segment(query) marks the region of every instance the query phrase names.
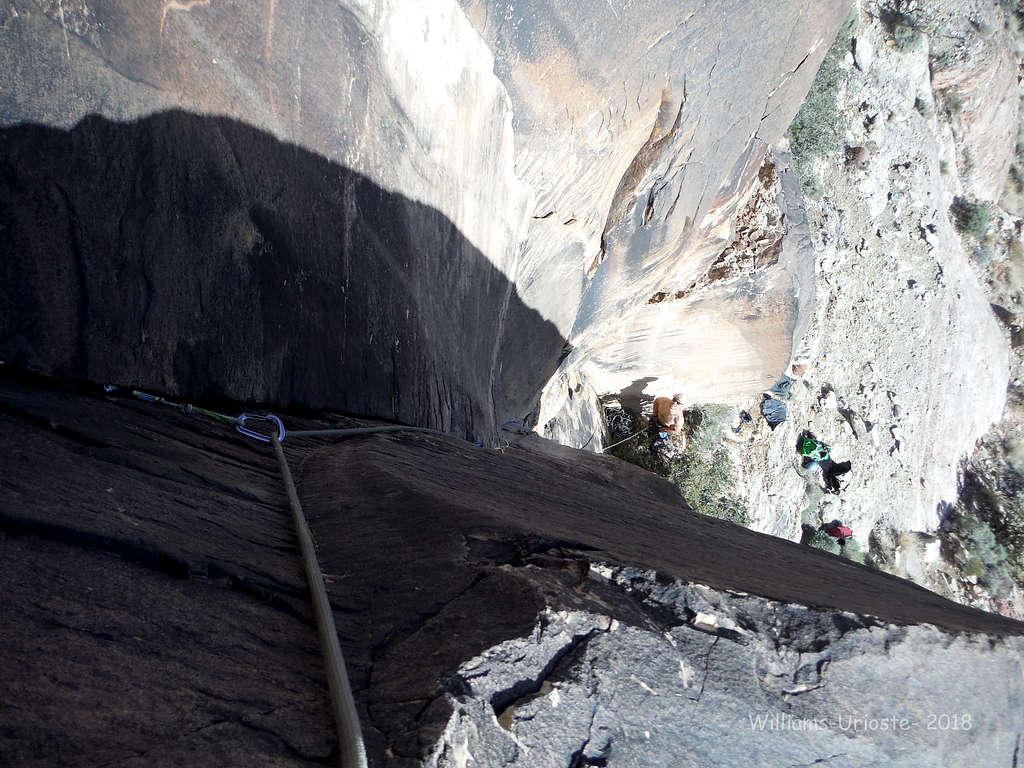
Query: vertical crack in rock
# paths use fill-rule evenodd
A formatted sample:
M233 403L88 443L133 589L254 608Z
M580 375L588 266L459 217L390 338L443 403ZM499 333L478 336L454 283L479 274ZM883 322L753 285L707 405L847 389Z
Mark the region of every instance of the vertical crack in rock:
M620 180L611 202L601 238L601 250L596 260L591 266L591 273L606 256L606 236L619 221L625 216L631 205L636 203L634 195L641 180L656 162L673 137L678 133L682 116L686 103L686 94L684 86L684 94L676 109L672 123L668 125L668 119L672 113L673 98L668 90L663 90L658 114L653 124L649 138L639 149ZM649 211L644 212L644 225L648 222L653 214L654 192L648 199Z
M709 647L705 656L704 663L704 672L700 689L696 697L688 697L695 702L700 701L703 694L707 680L709 675L710 661L711 654L721 638L716 636L714 640Z
M591 741L593 728L597 713L597 706L595 702L591 709L590 719L585 733L585 737L581 745L570 757L568 768L585 768L589 766L607 766L607 754L610 749L611 743L609 739L601 749L602 754L597 758L590 757L585 753ZM592 697L596 695L596 685L595 690L590 693Z
M596 627L583 634L574 635L570 641L556 651L540 671L536 677L520 680L510 687L496 692L491 697L490 702L496 716L502 721L504 714L510 707L514 708L519 702L540 692L547 679L555 670L561 661L571 653L581 651L596 634L608 632L607 630Z
M78 214L67 190L59 184L54 184L67 210L68 222L68 231L76 283L79 287L79 294L76 298L77 322L77 348L69 362L80 370L87 370L87 351L86 336L88 325L89 313L85 258L79 231L80 223Z
M496 330L489 369L488 392L490 396L491 411L495 419L505 419L508 414L499 414L498 407L498 402L495 391L496 381L496 373L500 364L499 358L503 343L509 306L515 286L514 274L509 280L503 298L501 307L498 313ZM545 216L533 218L545 218L553 212L548 212Z

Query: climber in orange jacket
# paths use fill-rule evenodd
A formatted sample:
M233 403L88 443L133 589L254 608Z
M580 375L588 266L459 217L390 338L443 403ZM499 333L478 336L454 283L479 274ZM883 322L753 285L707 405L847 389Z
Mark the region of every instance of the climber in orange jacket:
M684 409L682 395L677 393L671 399L663 396L655 398L653 405L653 416L659 427L660 431L667 436L682 437L682 432L685 425Z

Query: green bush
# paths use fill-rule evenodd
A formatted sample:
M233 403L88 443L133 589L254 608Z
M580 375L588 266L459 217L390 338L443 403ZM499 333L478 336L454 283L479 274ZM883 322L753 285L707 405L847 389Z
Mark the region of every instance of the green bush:
M803 184L807 176L807 165L813 158L826 157L839 152L843 147L843 142L836 129L838 120L837 109L837 94L843 75L841 64L850 48L852 36L857 24L857 16L854 10L840 29L832 45L826 54L804 101L789 128L788 135L796 169Z
M949 514L940 529L941 536L963 573L977 578L979 584L986 588L991 594L998 597L1007 594L1012 587L1014 568L1006 549L997 539L990 525L973 512L957 508Z
M1024 586L1024 478L1008 464L1002 464L995 477L987 481L971 470L965 473L961 500L962 506L971 511L948 519L945 528L957 534L961 540L966 536L969 541L979 540L983 544L980 548L989 560L1005 558L1007 569L1017 583ZM985 531L979 528L983 525L991 534L1001 550L996 550ZM980 532L975 534L972 527L963 522L964 517L973 521L973 527L978 527ZM972 567L979 570L977 562Z
M866 560L865 554L855 539L849 539L843 548L843 555L847 558L864 565Z
M656 430L652 428L608 452L613 455L668 479L677 486L690 508L697 512L743 525L749 525L750 519L742 501L735 493L735 472L730 454L722 441L730 416L729 408L717 405L705 405L686 411L687 446L685 450L678 450L674 441L658 439ZM613 443L634 432L640 418L622 409L605 409Z
M840 548L836 539L830 536L823 531L818 530L814 530L807 538L806 544L812 547L817 548L832 554L840 554Z
M848 539L845 545L840 547L837 540L823 531L805 523L802 527L801 543L833 554L840 555L862 564L866 564L865 555L860 546L854 539Z
M973 202L959 196L954 198L950 210L955 227L962 233L970 235L977 239L982 239L987 234L991 219L991 213L988 206L982 203Z
M892 38L896 50L900 52L907 52L913 49L921 37L922 27L921 23L909 9L909 5L899 0L895 0L891 3L878 5L878 17Z

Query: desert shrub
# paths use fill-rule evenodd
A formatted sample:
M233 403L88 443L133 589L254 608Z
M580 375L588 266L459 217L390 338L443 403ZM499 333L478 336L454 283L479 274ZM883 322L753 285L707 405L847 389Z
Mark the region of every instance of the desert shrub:
M999 468L992 477L985 479L972 470L965 473L961 498L961 507L966 510L956 519L951 518L948 529L962 538L961 530L966 527L968 540L981 542L981 560L985 560L986 552L989 560L1005 560L1007 569L1016 582L1024 587L1024 478L1008 464L1000 463ZM986 532L979 528L983 525L991 533L998 552ZM963 517L974 521L973 526L964 526ZM974 564L974 569L978 571L978 564Z
M946 114L947 118L960 114L963 109L963 99L960 94L953 92L947 92L942 94L941 99L941 104L943 109Z
M811 529L814 531L807 537L805 543L812 547L817 548L832 554L840 554L840 548L836 539L833 538L823 531Z
M959 196L954 198L950 211L955 226L961 233L970 235L981 240L987 233L991 219L991 214L988 206L982 203L969 201L965 198Z
M1005 547L998 542L990 525L973 512L959 507L947 517L940 529L947 553L964 574L977 578L978 583L995 596L1005 595L1012 588L1013 580L1012 572L1013 567Z
M913 3L908 0L887 0L877 3L877 18L881 22L892 39L894 48L900 52L908 52L914 48L925 32L924 24L919 12Z
M843 75L842 63L851 45L851 39L857 23L856 12L852 12L840 29L832 45L826 54L804 101L789 128L788 135L796 169L803 183L808 176L807 167L810 160L835 154L842 150L843 143L837 131L837 94Z
M799 180L805 198L815 201L821 200L824 194L824 188L819 178L813 174L809 174Z
M731 414L726 406L708 405L690 409L686 414L687 447L680 451L672 440L659 440L656 428L649 428L635 438L608 451L613 455L664 477L676 484L691 510L742 525L749 525L750 519L743 503L734 491L736 479L732 458L721 439ZM624 409L605 409L613 443L636 431L639 417L626 411L625 418L620 412Z
M847 558L861 564L866 564L866 559L865 554L858 543L855 539L849 539L843 548L842 554Z

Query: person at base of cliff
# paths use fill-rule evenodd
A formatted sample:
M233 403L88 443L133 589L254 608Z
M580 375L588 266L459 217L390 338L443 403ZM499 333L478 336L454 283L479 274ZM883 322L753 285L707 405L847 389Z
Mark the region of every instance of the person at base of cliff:
M853 535L853 531L849 527L845 526L837 519L827 523L823 523L818 529L837 540L837 543L842 550L846 543Z
M685 422L683 399L681 393L675 393L672 398L661 396L655 399L653 405L653 417L659 429L659 435L663 438L671 437L681 440L685 440L683 433Z
M849 460L842 462L835 462L830 459L820 462L822 469L826 492L838 495L841 489L838 476L846 473L850 471L852 466Z
M849 460L842 462L835 462L831 457L829 445L817 439L812 432L806 430L798 436L797 449L802 458L802 468L811 470L819 466L822 471L826 492L837 495L841 492L838 476L850 472L852 464Z

